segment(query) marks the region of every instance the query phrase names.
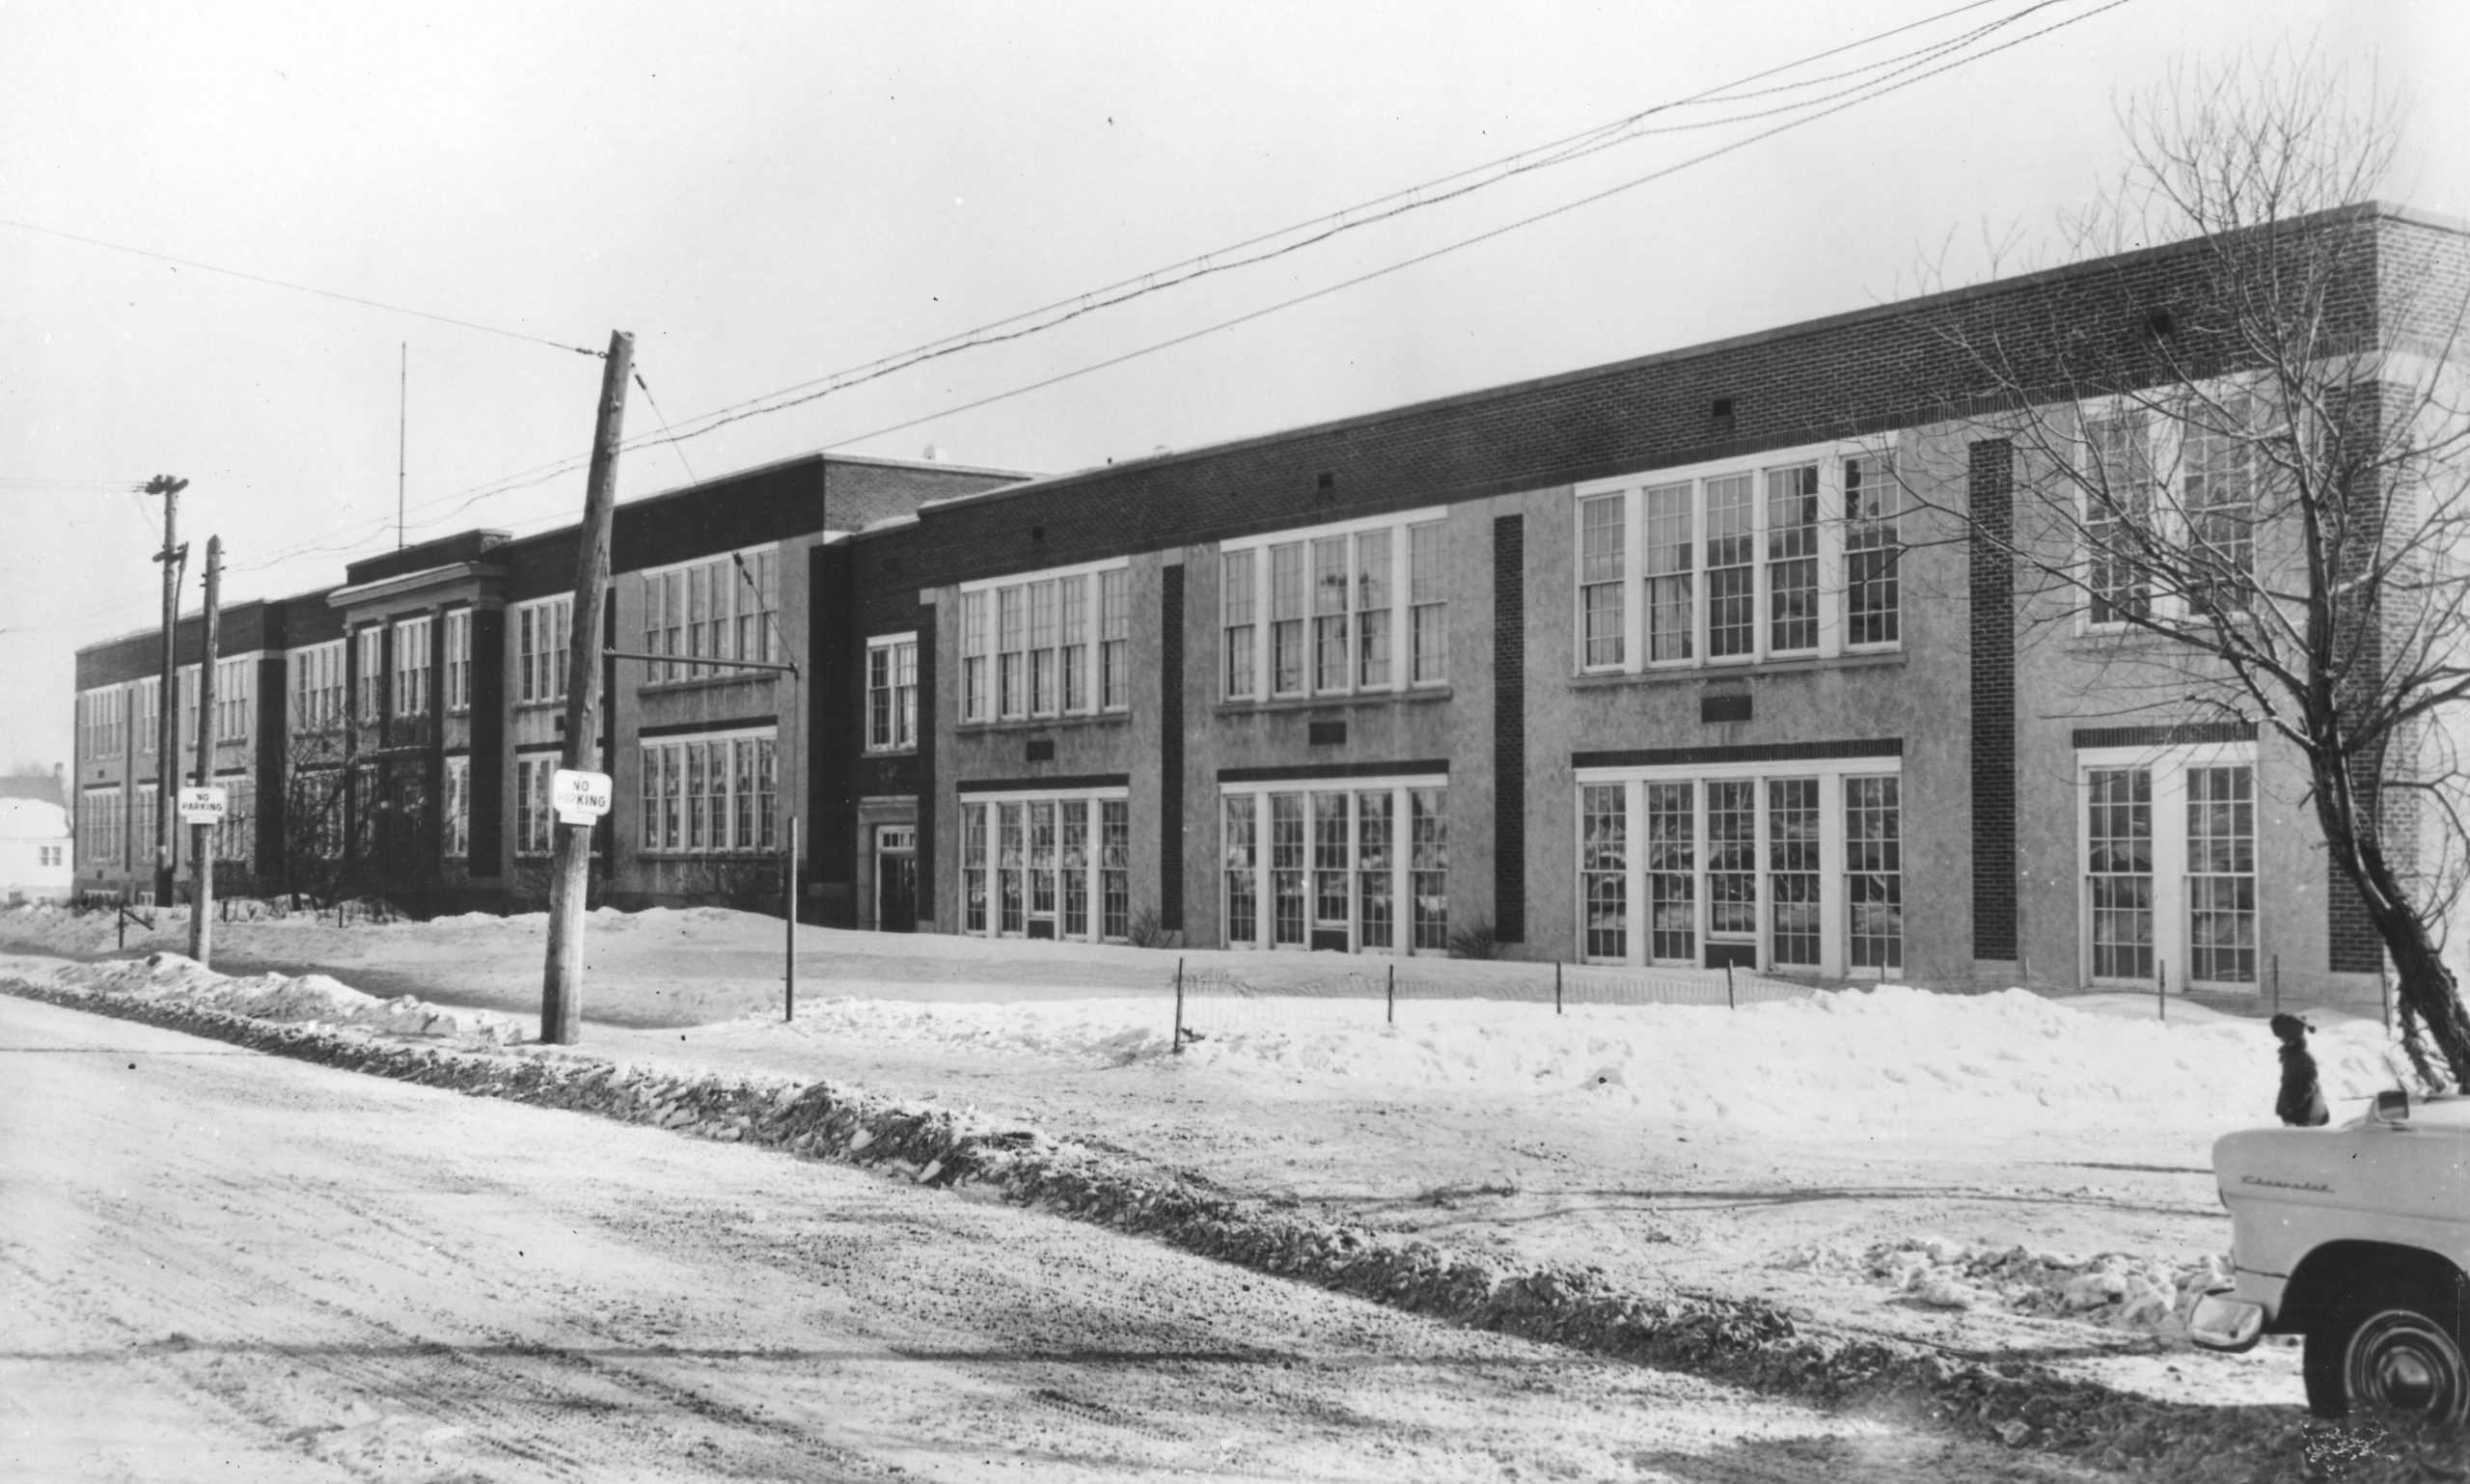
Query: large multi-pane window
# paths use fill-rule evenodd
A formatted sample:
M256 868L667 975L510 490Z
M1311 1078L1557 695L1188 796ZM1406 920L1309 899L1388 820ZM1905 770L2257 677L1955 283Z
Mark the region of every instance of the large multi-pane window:
M778 663L776 629L779 599L779 553L768 545L641 574L644 652L664 657L646 664L645 683L661 683L728 673L735 661Z
M2159 536L2154 523L2154 472L2147 417L2138 409L2088 421L2086 431L2092 456L2084 511L2088 569L2089 621L2097 625L2126 622L2149 615L2153 595L2151 548Z
M225 790L226 812L213 828L211 843L214 858L217 862L234 864L245 866L253 861L255 837L255 785L252 778L243 771L215 778L215 783Z
M962 802L961 838L962 923L966 933L1048 940L1122 941L1131 931L1129 805L1120 788L1033 796L966 797Z
M2167 405L2120 402L2086 410L2081 463L2085 620L2089 626L2123 625L2154 616L2174 619L2244 611L2254 583L2258 421L2265 412L2261 398L2231 386Z
M515 758L517 810L516 814L515 852L520 856L543 856L551 853L555 843L555 812L552 801L552 778L560 762L560 755L552 751L520 755Z
M1900 642L1900 536L1891 463L1882 456L1827 448L1792 451L1760 460L1661 472L1654 479L1613 479L1581 484L1576 495L1577 654L1579 670L1602 673L1835 655L1859 649L1891 647Z
M160 746L160 719L161 678L156 674L131 683L127 689L129 730L137 753L149 756L158 753Z
M2251 742L2158 748L2114 748L2080 752L2083 978L2088 982L2253 993L2259 983L2262 926L2258 908L2257 797Z
M2225 610L2245 610L2254 577L2254 477L2251 425L2255 414L2252 399L2233 395L2215 406L2194 410L2185 424L2179 456L2179 499L2187 526L2187 543L2194 579L2188 598Z
M918 704L918 642L915 633L869 639L866 653L867 717L866 747L867 751L904 751L917 747Z
M429 711L429 690L431 620L425 617L398 621L395 626L393 653L393 707L395 716L407 718L425 716Z
M219 742L245 740L249 734L251 718L254 714L254 691L258 661L251 657L219 660L216 674L216 732Z
M1814 759L1768 764L1586 769L1578 783L1579 928L1584 957L1596 962L1687 964L1747 963L1755 967L1842 976L1902 967L1900 793L1891 759Z
M112 866L122 863L124 827L124 791L119 783L107 786L86 788L79 797L78 857L80 866Z
M639 848L645 854L735 854L778 849L777 735L768 728L641 742Z
M1119 562L1110 565L1044 573L970 587L961 593L962 721L970 723L1095 714L1127 709L1129 702L1129 570Z
M293 649L288 658L291 713L295 726L305 731L324 730L343 723L346 671L343 640Z
M355 635L356 656L356 675L358 691L356 714L361 725L374 725L382 720L386 678L384 626L372 624L359 630ZM187 694L195 694L184 679L181 689Z
M450 611L444 617L444 674L446 709L451 713L463 713L470 709L472 699L472 611L466 608Z
M1446 950L1448 934L1446 787L1438 780L1338 781L1323 785L1232 785L1221 790L1221 918L1228 947L1393 952Z
M1446 680L1446 597L1436 511L1230 541L1221 553L1221 693L1229 701L1382 692Z
M516 606L512 613L517 650L517 702L539 703L563 700L567 688L572 621L572 593Z

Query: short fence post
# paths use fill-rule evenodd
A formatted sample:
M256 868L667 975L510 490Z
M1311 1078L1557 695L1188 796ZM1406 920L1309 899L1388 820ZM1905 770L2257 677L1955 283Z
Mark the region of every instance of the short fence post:
M2156 965L2156 1002L2157 1019L2166 1020L2166 995L2167 974L2166 964Z
M1556 959L1554 966L1555 971L1554 989L1555 1015L1563 1014L1563 975L1562 964Z
M2389 1038L2392 1031L2392 1009L2389 963L2380 961L2378 970L2380 1002L2384 1031Z
M1728 960L1725 965L1728 1008L1737 1008L1737 1002L1734 978L1734 965Z
M1183 1050L1184 994L1184 959L1179 956L1174 984L1175 994L1174 1024L1172 1038L1172 1053L1179 1056Z
M1386 976L1386 1024L1394 1024L1395 983L1395 968L1393 963L1387 966Z
M2272 1006L2276 1015L2281 1011L2281 982L2278 965L2278 953L2270 956L2270 969Z
M124 950L126 927L128 919L128 912L125 902L116 903L116 910L118 936L118 948Z

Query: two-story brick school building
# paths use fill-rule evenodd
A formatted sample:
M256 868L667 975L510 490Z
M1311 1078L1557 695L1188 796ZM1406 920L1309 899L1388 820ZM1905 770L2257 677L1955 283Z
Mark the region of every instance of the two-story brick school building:
M818 454L619 507L610 647L671 658L611 661L601 739L620 802L600 829L608 893L620 904L757 898L775 874L787 813L802 821L807 919L858 927L1378 954L1437 954L1482 936L1509 956L1634 964L1742 965L1832 980L2169 985L2318 998L2374 994L2380 955L2353 898L2327 874L2298 763L2251 722L2105 681L2115 624L2051 623L1978 530L2012 525L2018 454L1983 415L1968 344L1991 334L2091 345L2146 335L2191 289L2190 247L2161 248L1301 429L1053 478ZM317 862L363 862L369 889L433 905L535 905L545 859L574 531L512 539L478 531L351 564L338 589L232 609L219 659L235 717L215 766L253 791L218 847L267 891ZM79 655L79 886L142 891L147 883L152 633ZM2459 225L2375 206L2323 219L2366 243L2353 307L2370 338L2397 278L2470 283L2470 239ZM784 655L805 667L799 680L729 667Z

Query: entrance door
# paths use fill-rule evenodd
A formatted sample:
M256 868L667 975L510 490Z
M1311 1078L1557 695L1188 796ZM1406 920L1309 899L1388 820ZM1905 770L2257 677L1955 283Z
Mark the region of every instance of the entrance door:
M876 921L878 931L914 933L917 923L917 866L915 827L888 826L877 829L876 885L877 889Z

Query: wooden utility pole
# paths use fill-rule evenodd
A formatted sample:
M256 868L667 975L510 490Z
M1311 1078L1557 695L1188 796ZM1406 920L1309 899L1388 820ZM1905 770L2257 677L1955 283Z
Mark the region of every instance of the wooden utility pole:
M169 907L174 892L174 804L178 783L178 738L176 641L178 594L187 551L176 542L178 495L188 486L188 480L160 474L149 481L144 491L165 499L165 532L163 547L153 559L164 565L161 673L158 696L157 740L159 752L154 831L154 899L159 907Z
M203 649L200 663L197 786L212 786L217 734L215 684L219 620L220 537L216 535L207 540L204 582ZM191 836L192 900L188 956L199 964L210 967L213 889L214 823L193 824Z
M579 535L562 761L567 770L585 770L592 759L601 692L604 612L609 576L615 477L633 346L632 334L617 330L607 352L589 472L585 518ZM546 1043L569 1045L579 1041L584 926L593 824L572 825L556 823L540 1037Z

